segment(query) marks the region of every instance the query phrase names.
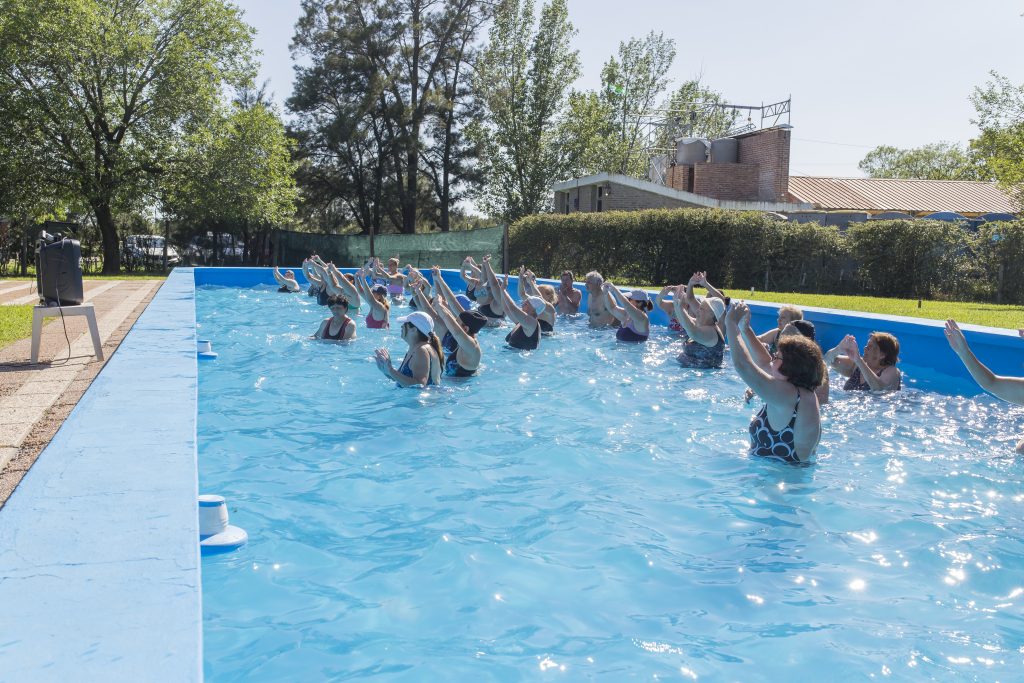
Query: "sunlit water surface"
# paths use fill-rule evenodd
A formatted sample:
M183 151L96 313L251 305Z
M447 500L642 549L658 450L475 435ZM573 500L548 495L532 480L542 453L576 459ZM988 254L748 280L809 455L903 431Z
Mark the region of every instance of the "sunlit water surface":
M280 295L274 289L202 288L196 293L199 335L212 340L220 359L200 364L199 489L228 497L232 523L247 529L250 540L243 550L203 560L204 658L209 681L299 681L365 679L393 681L646 680L1020 680L1024 666L1024 496L1021 460L1012 454L1024 413L987 397L963 398L913 390L887 396L843 395L833 374L834 402L823 410L824 434L815 467L797 468L748 456L746 428L756 407L743 404L743 385L732 369L694 372L675 364L678 340L659 329L645 346L618 344L611 333L590 331L582 320L563 321L536 353L503 349L504 329L481 332L485 356L481 376L430 390L398 389L372 363L373 349L384 344L398 360L406 349L396 330L360 330L357 342L335 345L309 339L326 311L305 295Z

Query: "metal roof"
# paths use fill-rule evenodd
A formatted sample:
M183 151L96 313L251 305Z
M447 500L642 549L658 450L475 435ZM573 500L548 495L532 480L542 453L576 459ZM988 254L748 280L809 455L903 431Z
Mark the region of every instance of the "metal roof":
M810 203L823 210L900 211L911 213L950 211L961 213L1016 212L1020 209L995 183L970 181L949 181L789 176L789 193L796 201Z

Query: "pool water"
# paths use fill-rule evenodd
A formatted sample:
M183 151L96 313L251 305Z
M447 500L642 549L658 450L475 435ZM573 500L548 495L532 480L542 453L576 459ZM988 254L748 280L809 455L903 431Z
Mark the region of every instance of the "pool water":
M583 320L563 321L535 353L503 349L506 329L481 331L485 365L480 376L431 390L398 389L372 363L374 347L386 345L398 362L406 349L396 330L358 330L358 341L337 345L309 339L327 312L306 295L281 295L269 287L251 289L203 287L196 294L199 335L212 340L220 359L199 365L199 490L227 496L232 522L250 533L247 547L203 560L204 657L207 681L294 681L366 679L387 681L864 680L1019 680L1024 662L1024 462L1012 454L1024 413L988 397L946 396L912 389L886 396L844 395L835 374L816 466L797 468L747 455L747 426L757 406L743 404L744 386L733 370L694 371L677 366L678 338L659 328L645 346L619 344L610 331L591 331Z

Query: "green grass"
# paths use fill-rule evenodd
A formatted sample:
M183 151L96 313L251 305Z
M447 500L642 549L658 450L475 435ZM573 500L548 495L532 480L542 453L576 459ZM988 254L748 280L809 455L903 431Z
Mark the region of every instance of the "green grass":
M168 274L150 273L123 273L119 275L84 274L83 279L87 281L92 280L165 280ZM30 275L26 276L14 275L0 275L0 281L16 281L35 280L35 276L30 269Z
M32 314L33 305L0 305L0 349L17 340L31 336Z
M935 301L923 300L919 309L918 300L856 296L810 294L804 293L756 292L752 294L739 290L726 290L733 297L776 303L786 303L804 306L841 309L862 312L915 317L938 320L954 319L960 322L995 327L1015 329L1024 328L1024 306L1001 305L986 303Z

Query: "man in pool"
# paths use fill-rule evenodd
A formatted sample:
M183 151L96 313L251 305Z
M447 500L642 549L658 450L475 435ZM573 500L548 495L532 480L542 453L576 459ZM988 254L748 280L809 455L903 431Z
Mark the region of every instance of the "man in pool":
M603 276L597 271L590 271L585 277L585 284L588 294L587 310L589 319L589 325L594 328L613 326L618 326L619 322L609 309L606 297L603 290L604 280Z
M582 293L573 286L574 278L572 271L567 270L562 273L558 293L558 299L556 309L557 313L563 315L574 315L578 313L581 302Z
M293 270L286 270L283 275L275 265L272 272L275 280L279 285L278 292L287 293L300 292L301 288L297 282Z

